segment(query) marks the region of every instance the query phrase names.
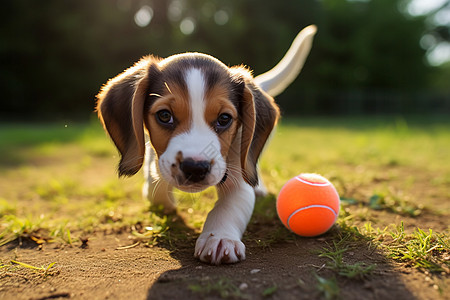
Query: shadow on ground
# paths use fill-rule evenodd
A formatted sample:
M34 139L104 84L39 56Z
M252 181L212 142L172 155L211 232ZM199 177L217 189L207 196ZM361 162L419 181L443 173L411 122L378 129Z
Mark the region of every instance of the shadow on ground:
M290 239L274 243L269 246L264 242L274 242L268 240L261 234L265 231L276 230L279 222L275 221L271 224L251 224L244 238L247 248L247 260L237 264L216 266L207 265L196 260L193 255L195 241L193 231L180 219L176 230L185 230L187 236L193 237L190 243L183 241L171 245L172 251L171 256L181 262L181 268L167 271L160 275L148 291L147 299L273 299L416 299L399 276L399 271L377 250L372 248L364 241L354 241L344 254L343 261L348 264L362 262L367 265L376 264L376 268L371 274L359 279L350 279L340 275L326 266L327 259L318 256L317 251L326 247L342 238L342 232L337 228L318 238L303 238L294 236Z

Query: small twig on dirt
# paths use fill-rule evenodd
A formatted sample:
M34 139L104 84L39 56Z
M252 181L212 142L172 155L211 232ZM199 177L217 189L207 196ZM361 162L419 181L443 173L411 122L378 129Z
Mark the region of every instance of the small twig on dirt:
M299 266L302 267L313 267L317 269L317 272L321 271L322 269L326 267L326 264L324 264L321 266L316 265L312 264L308 264L304 266Z
M125 246L121 246L116 248L116 250L124 250L136 247L137 246L140 244L140 241L137 242L131 245Z
M324 264L321 266L320 267L317 271L318 272L320 272L324 267L325 269L326 264Z

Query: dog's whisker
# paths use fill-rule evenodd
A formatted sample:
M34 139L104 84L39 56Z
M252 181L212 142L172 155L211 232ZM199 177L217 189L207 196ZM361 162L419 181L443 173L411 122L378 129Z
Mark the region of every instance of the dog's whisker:
M156 195L157 190L161 184L161 179L158 179L153 182L155 183L152 193L152 199L154 199Z

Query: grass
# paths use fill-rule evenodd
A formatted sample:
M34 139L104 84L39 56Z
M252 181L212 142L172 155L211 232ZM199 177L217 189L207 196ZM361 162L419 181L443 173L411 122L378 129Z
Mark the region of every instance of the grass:
M44 266L38 267L28 264L25 263L12 260L11 262L12 264L16 264L22 267L32 270L37 271L43 274L44 275L48 274L49 270L55 265L55 263L51 263L47 266Z
M407 119L390 117L386 118L315 119L287 118L283 120L261 160L262 175L271 195L258 201L249 228L253 235L244 236L245 241L266 249L281 242L292 241L296 238L279 224L275 211L275 195L288 179L302 172L316 172L328 177L335 185L342 198L342 209L338 222L340 231L382 248L387 256L404 264L435 272L446 272L449 268L449 247L448 228L419 229L400 227L397 216L407 224L420 224L424 214L444 219L450 214L448 185L450 181L450 122L444 119L422 118ZM80 243L80 237L96 231L130 230L136 241L152 246L161 242L171 245L181 242L190 242L201 229L206 214L214 204L215 192L212 188L199 195L176 193L185 224L160 215L157 211L149 212L148 204L140 197L141 175L125 180L117 180L115 169L118 159L117 153L97 121L84 124L0 124L0 192L0 245L27 239L39 244L57 241L70 245ZM337 236L331 245L319 254L328 261L327 267L338 276L349 278L363 278L371 273L372 265L362 262L344 263L343 258L350 245ZM333 283L317 278L320 289L334 297ZM187 225L193 231L190 237L170 229Z
M17 271L17 266L23 269L28 270L34 272L40 276L45 277L53 274L53 268L55 264L54 262L49 264L46 266L41 266L39 267L35 266L22 262L14 260L12 260L7 264L0 263L0 270L3 272L8 272L13 273L11 272Z
M392 259L405 263L410 266L420 269L437 273L441 272L450 273L450 237L444 233L435 233L432 229L424 230L417 228L411 233L407 233L403 222L399 225L392 225L381 230L378 227L375 231L369 223L365 227L365 235L373 239L387 254Z
M449 254L450 256L450 239L448 236L441 234L435 234L431 228L427 232L418 228L410 235L404 234L403 222L397 233L392 234L393 239L393 243L388 246L389 256L396 260L405 261L415 267L425 269L435 272L449 271L450 267Z
M375 264L367 264L363 262L348 263L344 262L343 258L345 253L349 251L349 243L347 243L348 236L346 236L337 242L333 240L333 245L327 248L324 248L318 252L319 257L323 257L328 259L326 263L326 267L331 270L335 272L340 276L351 279L363 279L370 275L373 270L375 270L376 266Z
M369 198L369 208L376 210L387 210L391 212L410 216L415 217L421 214L423 210L423 205L419 204L415 205L406 199L408 198L402 195L397 195L391 191L385 194L381 193L377 193L373 195Z
M20 218L14 215L6 215L2 217L2 231L0 231L0 246L2 246L18 239L24 238L28 238L34 240L38 244L44 243L46 239L38 232L43 228L41 224L42 223L42 219L33 220L31 217L27 218Z
M197 284L193 284L189 285L189 289L196 294L202 295L203 297L217 294L223 299L231 298L236 299L250 299L248 295L242 292L237 285L236 285L229 279L225 277L215 279L209 279L201 283Z
M330 300L338 298L340 294L340 290L336 280L335 278L330 278L328 279L320 276L316 274L314 274L317 280L316 288L325 299Z

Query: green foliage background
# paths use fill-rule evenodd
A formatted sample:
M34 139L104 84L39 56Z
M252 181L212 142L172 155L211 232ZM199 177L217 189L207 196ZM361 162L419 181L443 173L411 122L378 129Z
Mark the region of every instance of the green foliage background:
M78 114L86 118L92 113L96 95L101 85L143 56L151 53L163 57L180 52L197 51L214 55L227 64L247 64L258 74L267 70L279 61L300 29L310 24L318 24L319 30L312 52L300 77L278 100L284 112L309 114L450 112L448 76L450 66L432 67L425 62L426 50L420 47L420 40L426 32L443 39L449 37L449 28L432 26L427 16L413 17L406 12L407 0L285 0L281 2L268 0L77 0L50 0L42 1L16 0L3 2L0 14L0 80L1 98L0 117L4 119L25 116L64 118ZM151 7L154 16L147 27L138 27L134 20L135 14L144 5ZM196 25L193 34L185 35L180 30L180 21L190 17ZM230 20L221 26L214 21L216 11L224 11ZM180 8L175 17L169 13L174 6Z

